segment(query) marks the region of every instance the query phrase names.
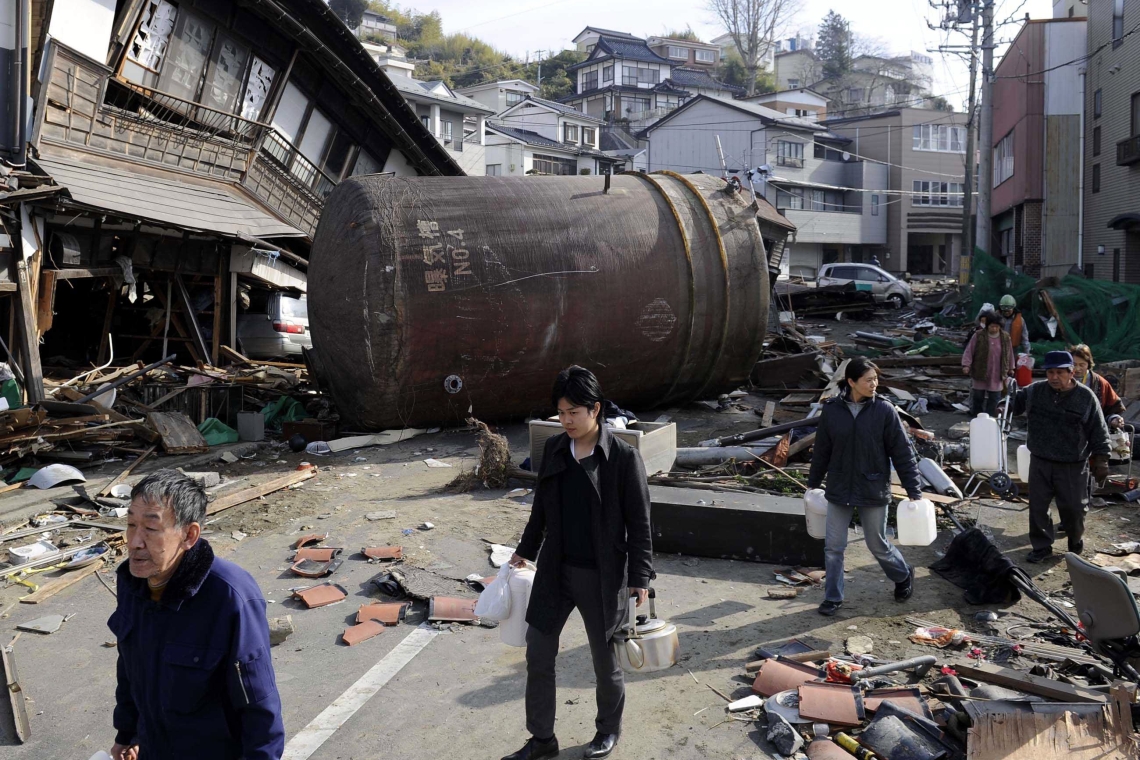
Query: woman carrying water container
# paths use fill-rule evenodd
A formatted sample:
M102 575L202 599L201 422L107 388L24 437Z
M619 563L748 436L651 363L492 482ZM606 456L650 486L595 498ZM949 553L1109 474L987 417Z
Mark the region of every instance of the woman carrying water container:
M895 583L894 598L900 602L909 599L913 593L914 571L886 537L887 513L891 498L891 464L896 471L910 499L916 501L921 498L919 475L913 453L901 420L894 406L876 395L879 380L877 367L863 356L849 360L845 373L846 387L841 394L825 402L817 431L808 483L809 489L817 489L826 480L827 519L825 545L825 598L818 608L819 614L834 616L843 604L844 576L844 554L854 510L858 508L867 546L889 579Z

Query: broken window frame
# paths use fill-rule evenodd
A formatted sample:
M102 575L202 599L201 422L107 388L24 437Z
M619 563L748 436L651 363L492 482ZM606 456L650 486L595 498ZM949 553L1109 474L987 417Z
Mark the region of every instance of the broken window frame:
M182 101L207 105L199 100L217 34L217 24L203 16L184 9L179 14L175 29L168 46L167 55L158 79L157 89Z
M168 51L169 42L178 19L178 6L166 0L148 0L147 6L140 15L139 23L126 50L125 60L144 70L141 78L146 79L148 73L154 80L139 82L145 86L154 86Z
M537 174L542 174L556 176L571 176L577 174L577 161L571 158L535 153L532 157L532 171Z

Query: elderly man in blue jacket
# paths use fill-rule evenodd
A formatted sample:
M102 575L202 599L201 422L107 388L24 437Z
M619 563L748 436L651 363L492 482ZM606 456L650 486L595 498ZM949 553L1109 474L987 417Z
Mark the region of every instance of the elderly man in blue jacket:
M147 476L132 491L127 530L128 560L117 569L117 608L108 623L118 642L117 690L113 721L117 733L111 753L114 760L143 760L279 760L284 750L284 731L271 657L265 600L256 582L244 569L214 556L209 543L200 537L207 501L203 487L176 470L164 469Z

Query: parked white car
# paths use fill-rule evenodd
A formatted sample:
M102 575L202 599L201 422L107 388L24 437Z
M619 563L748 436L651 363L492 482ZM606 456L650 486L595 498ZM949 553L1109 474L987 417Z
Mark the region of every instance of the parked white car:
M819 287L855 282L857 290L870 290L876 302L889 304L896 308L900 308L912 302L914 297L909 284L881 268L870 264L832 263L821 267L817 281Z
M239 351L249 358L260 359L284 358L298 361L302 355L302 348L312 348L312 342L307 311L307 298L304 294L298 298L279 292L270 292L254 290L251 294L251 304L247 312L238 315L237 334Z

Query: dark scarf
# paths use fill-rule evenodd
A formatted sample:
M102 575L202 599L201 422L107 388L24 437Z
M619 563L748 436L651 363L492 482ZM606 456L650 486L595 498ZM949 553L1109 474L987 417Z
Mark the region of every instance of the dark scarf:
M214 554L208 542L201 538L183 556L178 566L164 590L159 604L177 608L182 603L196 594L211 570L214 559ZM117 571L120 577L125 580L131 590L138 595L150 598L146 579L136 578L129 573L129 560L122 562Z

